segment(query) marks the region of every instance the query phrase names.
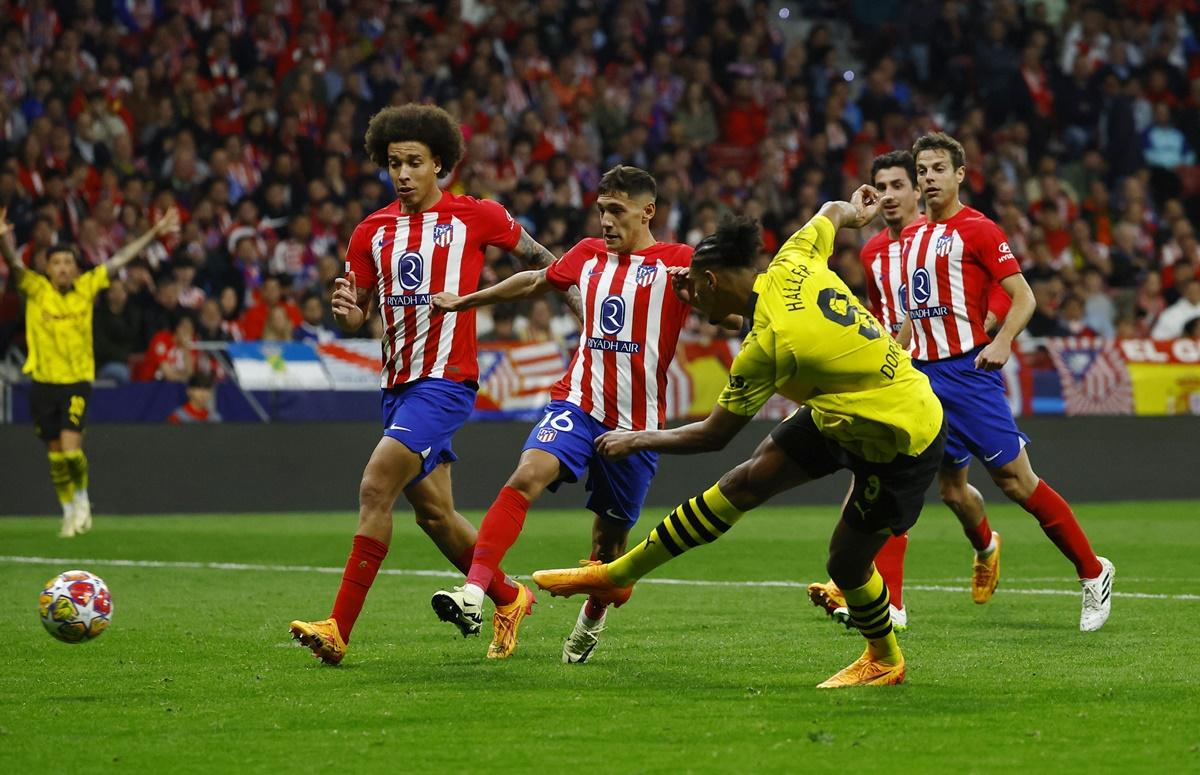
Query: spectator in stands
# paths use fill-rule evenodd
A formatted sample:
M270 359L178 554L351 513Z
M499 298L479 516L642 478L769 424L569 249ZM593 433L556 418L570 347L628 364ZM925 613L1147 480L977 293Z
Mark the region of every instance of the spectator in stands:
M1083 296L1086 325L1101 334L1115 325L1118 303L1157 272L1160 290L1141 295L1137 319L1144 326L1157 315L1154 298L1179 294L1182 278L1200 270L1194 227L1200 220L1200 172L1194 166L1200 129L1200 19L1193 4L996 3L920 2L882 28L892 10L868 4L805 3L806 39L796 38L760 4L716 3L688 16L686 3L667 3L671 13L650 14L638 2L605 15L573 3L556 3L551 26L532 0L436 5L469 21L403 12L366 18L344 2L300 19L273 5L261 5L240 32L226 25L231 13L220 3L148 4L137 25L110 20L96 3L75 4L51 26L5 26L0 119L0 204L7 204L26 265L38 270L48 246L69 239L87 255L115 248L171 199L185 204L192 221L160 265L129 266L127 306L143 318L145 340L173 324L178 308L204 309L202 293L218 300L227 337L238 340L241 312L250 339L261 337L270 309L282 302L296 327L305 319L264 276L283 272L295 297L325 290L337 275L352 226L391 198L376 169L355 141L366 117L387 103L406 100L442 102L461 119L470 152L447 187L457 193L498 198L542 244L569 244L598 232L589 196L604 165L623 159L652 170L662 186L655 236L697 243L730 208L760 218L768 241L799 227L821 201L862 177L862 160L882 150L905 146L926 129L946 128L968 147L971 203L999 221L1030 278L1061 282L1065 296ZM20 330L10 294L0 298L0 330ZM500 279L511 270L507 256L490 254L484 277ZM196 275L172 268L186 256ZM543 314L523 303L521 317ZM947 77L932 79L931 61ZM551 309L553 333L564 329Z
M492 329L486 334L479 337L480 342L511 342L517 340L515 325L517 314L516 305L509 303L502 303L491 307Z
M297 325L304 320L298 308L283 296L283 280L277 275L266 275L262 282L260 300L243 314L240 320L240 326L246 340L251 341L262 339L267 320L272 310L278 308L282 310L293 326Z
M222 418L215 408L213 378L207 374L196 374L188 379L186 391L187 398L185 403L175 410L168 418L168 422L172 424L211 423L221 422Z
M286 309L281 305L270 308L260 339L265 342L290 342L294 340L294 331L295 327Z
M1195 318L1200 316L1200 281L1193 277L1189 277L1183 281L1181 298L1173 304L1162 311L1153 327L1151 335L1154 339L1170 339L1183 336L1185 324Z
M329 342L338 338L336 331L325 324L326 312L321 296L314 292L308 292L301 302L302 322L294 328L293 336L296 341L305 342L315 345Z
M171 330L160 331L151 339L144 358L135 376L138 381L164 380L185 383L199 370L199 359L193 345L195 337L195 326L191 315L185 312L180 312Z
M1084 321L1087 327L1104 337L1111 337L1115 334L1114 322L1116 318L1116 307L1104 286L1104 276L1100 269L1095 266L1087 266L1082 273L1084 308Z
M1135 296L1134 313L1138 335L1148 337L1158 317L1165 308L1166 304L1162 289L1161 278L1157 271L1152 271L1147 273Z
M129 296L125 283L115 279L109 286L95 310L93 338L97 380L110 380L120 383L128 383L131 378L129 362L131 356L143 350L141 311L138 307L129 303Z
M1084 303L1078 296L1070 295L1063 302L1059 311L1058 324L1065 331L1064 335L1075 336L1084 336L1088 337L1097 336L1098 332L1091 328L1087 323L1084 312Z
M525 325L520 332L521 341L529 343L554 341L555 337L552 328L552 316L549 303L545 298L534 299L530 307L528 316Z
M201 306L198 318L196 322L196 340L203 342L227 342L232 341L221 314L220 304L217 300L209 298L205 300Z
M1061 295L1061 283L1055 278L1039 281L1033 284L1036 305L1035 310L1026 328L1029 335L1033 337L1054 337L1068 335L1068 331L1059 321L1058 317Z

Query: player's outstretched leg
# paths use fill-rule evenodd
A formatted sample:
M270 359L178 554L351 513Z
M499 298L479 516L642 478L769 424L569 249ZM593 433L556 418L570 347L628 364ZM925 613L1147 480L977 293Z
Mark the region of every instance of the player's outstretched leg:
M635 582L658 567L688 550L715 541L739 520L744 513L731 504L717 484L677 507L639 544L608 565L587 560L578 568L536 571L533 576L534 583L552 595L568 597L577 594L588 594L603 603L619 607L629 599Z

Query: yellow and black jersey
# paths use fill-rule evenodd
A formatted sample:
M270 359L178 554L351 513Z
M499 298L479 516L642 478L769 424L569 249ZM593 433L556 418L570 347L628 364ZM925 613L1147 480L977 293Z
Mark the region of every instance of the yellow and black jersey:
M753 416L774 393L810 407L817 429L849 451L871 462L888 462L900 454L917 456L939 435L944 413L925 376L915 369L908 354L887 334L828 266L836 229L828 218L817 215L782 246L765 272L756 279L752 328L730 370L729 382L717 402L725 409L741 416Z
M93 312L95 296L109 285L108 269L101 265L81 275L66 292L58 292L47 277L30 270L22 271L17 290L26 297L25 319L29 353L24 369L35 381L54 384L67 384L93 381L95 376L93 345Z

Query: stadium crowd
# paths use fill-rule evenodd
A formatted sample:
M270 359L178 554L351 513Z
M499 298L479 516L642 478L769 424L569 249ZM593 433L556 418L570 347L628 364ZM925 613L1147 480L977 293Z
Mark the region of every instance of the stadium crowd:
M96 303L95 340L99 378L188 380L199 367L191 341L333 339L329 300L351 230L364 216L392 200L390 185L362 149L366 121L380 107L412 101L441 104L460 120L469 151L446 188L503 202L526 229L558 256L582 236L599 233L591 194L602 172L620 161L649 169L659 182L656 236L695 244L731 209L762 221L766 256L826 199L844 197L868 174L871 159L937 127L953 133L968 151L964 198L1002 225L1038 297L1030 335L1180 336L1200 314L1200 166L1200 4L1194 0L913 2L593 0L378 2L362 0L166 0L154 3L26 0L4 4L0 59L0 194L26 265L39 269L51 244L73 242L87 263L99 262L174 206L185 216L182 232L130 267ZM479 316L485 338L552 339L571 329L570 320L555 299ZM15 289L0 276L0 352L22 345L21 305ZM833 261L852 288L863 288L857 250L868 234L847 234ZM510 255L491 254L485 283L520 269ZM695 320L691 336L717 336ZM378 318L361 335L380 337Z

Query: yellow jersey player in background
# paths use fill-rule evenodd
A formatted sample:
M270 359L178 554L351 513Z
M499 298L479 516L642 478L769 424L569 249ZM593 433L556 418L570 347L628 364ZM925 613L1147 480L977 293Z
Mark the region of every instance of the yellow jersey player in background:
M677 277L693 305L713 320L741 311L754 321L716 406L705 420L670 430L608 433L598 439L597 447L604 456L618 458L642 450L684 454L722 449L776 392L804 405L773 430L750 458L724 475L716 485L679 505L637 547L611 563L534 573L534 582L555 595L587 593L623 604L637 580L684 551L716 540L744 515L776 494L844 468L853 472L852 487L832 536L827 566L830 576L844 591L852 622L868 641L862 657L820 685L824 688L900 683L906 667L891 624L888 592L872 560L890 535L901 535L916 522L944 451L945 435L942 409L926 378L912 366L909 357L858 302L827 264L838 227L860 228L875 217L879 195L865 185L847 202L829 202L783 245L764 273L756 274L754 264L760 245L758 225L742 218L728 221L697 246L687 278Z
M6 221L6 208L0 208L0 255L9 267L9 280L24 298L28 355L23 371L31 376L30 404L36 433L47 445L51 478L64 513L60 535L67 538L90 530L92 519L88 492L88 461L82 449L82 436L95 369L92 328L95 295L109 286L112 274L138 255L154 238L179 230L179 213L172 209L149 230L118 251L106 262L81 274L78 252L70 245L55 245L47 251L47 277L26 268L16 255L10 242L11 225Z

